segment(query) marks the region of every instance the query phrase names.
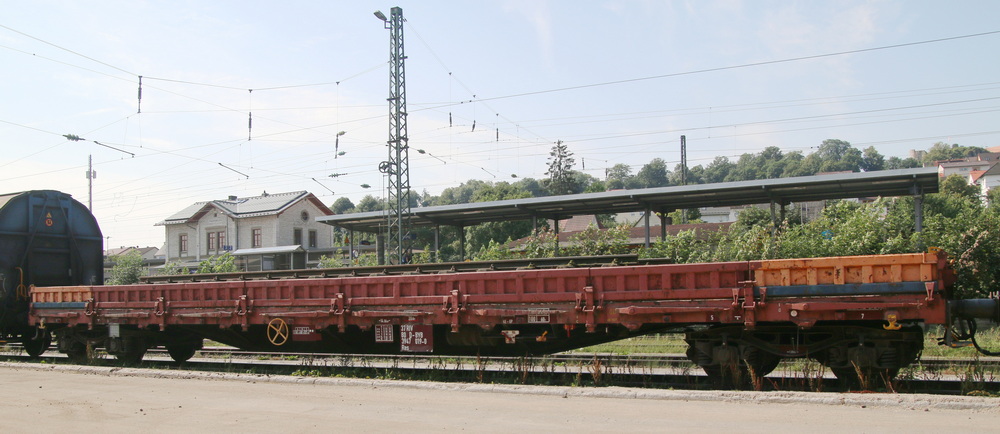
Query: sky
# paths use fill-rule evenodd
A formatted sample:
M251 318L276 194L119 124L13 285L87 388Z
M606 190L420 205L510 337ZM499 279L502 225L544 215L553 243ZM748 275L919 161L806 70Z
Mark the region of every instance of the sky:
M194 202L307 190L329 205L342 196L356 203L367 194L383 198L386 181L377 168L387 158L390 33L372 13L398 6L403 10L410 181L413 190L434 195L471 179L495 182L545 177L549 150L561 139L574 155L577 169L602 179L608 167L626 163L635 172L655 157L665 160L671 169L680 161L680 135L686 135L689 166L707 165L720 155L732 159L771 146L808 155L826 139L844 139L860 149L872 146L884 155L906 157L911 149L925 150L937 142L986 147L1000 145L1000 1L601 1L555 0L370 2L366 1L0 1L0 193L42 189L62 190L92 208L110 247L163 245L164 227L154 225ZM96 175L90 195L86 175L91 157Z

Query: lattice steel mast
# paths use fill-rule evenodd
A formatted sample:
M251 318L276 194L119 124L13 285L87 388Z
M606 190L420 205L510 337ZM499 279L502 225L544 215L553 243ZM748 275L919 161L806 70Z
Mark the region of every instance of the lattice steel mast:
M405 92L405 63L402 8L394 6L388 19L379 11L374 14L384 22L385 28L390 30L390 59L389 92L390 124L388 146L388 160L381 163L379 169L388 177L387 190L387 226L385 242L387 262L397 264L408 262L412 255L412 249L409 231L410 227L410 187L408 161L408 145L406 99Z

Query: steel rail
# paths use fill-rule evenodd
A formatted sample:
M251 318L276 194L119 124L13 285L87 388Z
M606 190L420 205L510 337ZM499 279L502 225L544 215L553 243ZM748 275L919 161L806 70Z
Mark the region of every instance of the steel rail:
M695 366L684 354L674 353L649 353L627 354L569 352L525 357L529 359L557 363L580 363L591 362L596 359L609 366ZM251 358L259 358L306 357L316 359L342 359L347 358L410 361L418 360L431 361L436 359L463 360L467 363L477 361L477 356L440 356L415 354L409 355L391 355L322 353L257 352L240 350L233 347L206 347L198 351L204 356L214 357L221 356L229 356ZM995 368L1000 371L1000 357L958 358L924 357L914 363L914 366L938 370L955 367L977 366L983 368ZM512 361L523 359L517 357L483 357L478 359ZM162 349L149 349L150 354L167 353Z
M368 358L353 360L349 358L322 360L314 358L295 358L293 354L279 353L275 359L260 360L240 352L238 357L200 358L179 364L164 357L149 358L132 367L158 369L179 369L208 372L236 372L254 374L304 376L314 377L334 376L368 378L382 378L453 382L477 382L519 384L638 387L645 388L671 388L695 390L732 390L717 385L697 369L679 369L647 370L593 363L589 364L570 365L519 363L511 358L491 358L481 360L477 363L440 363L418 366L413 360L402 364L400 360L379 363ZM956 377L952 379L933 378L893 380L885 391L895 393L923 393L947 395L963 394L973 390L994 393L1000 392L1000 381L979 380ZM805 375L792 371L786 372L780 369L746 388L758 390L811 391L846 391L835 378L821 370ZM0 360L30 363L39 360L43 363L57 364L66 363L67 358L63 356L45 356L34 360L26 355L0 354ZM120 362L108 356L92 360L92 364L102 366L119 366Z

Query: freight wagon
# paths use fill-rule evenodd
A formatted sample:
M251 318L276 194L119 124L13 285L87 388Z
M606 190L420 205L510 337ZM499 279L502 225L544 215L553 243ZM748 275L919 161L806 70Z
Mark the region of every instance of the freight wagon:
M20 341L29 354L39 355L49 346L48 336L29 326L30 288L37 286L76 285L98 285L103 283L103 238L96 220L87 208L67 194L50 190L41 190L0 195L0 341Z
M206 338L247 350L373 354L424 353L447 355L516 355L552 353L649 333L684 332L688 343L687 356L710 376L720 379L767 375L784 358L814 358L848 381L856 381L860 374L890 378L901 368L915 361L923 348L923 324L953 325L952 315L996 317L996 300L949 302L953 276L944 252L912 254L692 264L621 265L509 270L451 271L446 264L423 270L413 265L400 275L372 269L330 277L293 278L266 275L214 276L236 280L136 284L121 286L72 286L32 287L30 324L55 337L59 350L80 361L94 348L104 348L108 353L131 363L140 360L148 348L164 346L177 362L192 357ZM948 345L960 344L948 333Z

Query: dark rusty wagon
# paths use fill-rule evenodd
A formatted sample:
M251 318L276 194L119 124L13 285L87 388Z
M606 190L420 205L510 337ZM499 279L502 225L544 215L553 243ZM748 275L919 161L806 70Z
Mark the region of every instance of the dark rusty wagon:
M103 237L95 218L85 206L67 194L50 190L39 190L0 195L0 285L0 338L7 340L20 340L29 354L38 355L48 347L50 340L49 335L30 326L28 317L30 305L29 289L33 286L95 285L103 283Z

